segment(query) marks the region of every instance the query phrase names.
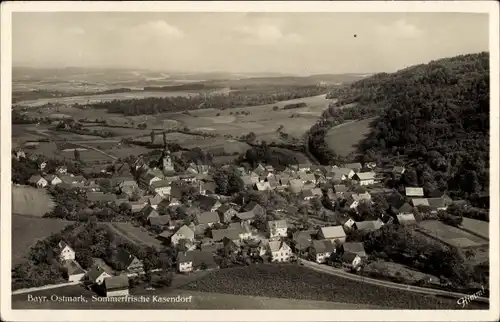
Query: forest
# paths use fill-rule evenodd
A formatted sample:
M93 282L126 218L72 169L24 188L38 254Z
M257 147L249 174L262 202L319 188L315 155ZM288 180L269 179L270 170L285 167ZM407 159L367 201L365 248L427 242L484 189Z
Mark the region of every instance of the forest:
M89 108L105 109L111 113L118 113L126 115L132 115L155 114L165 112L177 112L191 110L201 108L214 108L223 110L229 108L270 104L281 101L313 96L324 94L329 90L324 86L310 85L312 86L277 87L264 91L260 89L240 90L231 92L227 94L196 95L185 97L181 96L171 97L153 97L140 99L118 100L89 104Z
M360 144L359 151L366 159L381 157L396 158L406 160L405 165L407 169L406 184L423 186L427 192L436 190L449 191L452 197L471 199L477 199L478 195L487 194L489 183L489 53L484 52L476 54L465 55L433 61L429 63L410 67L392 74L379 74L334 90L328 96L337 100L310 131L310 144L311 152L315 153L320 162L326 163L335 156L334 152L325 152L324 136L329 128L348 119L379 116L375 122L368 137ZM351 107L339 109L340 105L353 103Z

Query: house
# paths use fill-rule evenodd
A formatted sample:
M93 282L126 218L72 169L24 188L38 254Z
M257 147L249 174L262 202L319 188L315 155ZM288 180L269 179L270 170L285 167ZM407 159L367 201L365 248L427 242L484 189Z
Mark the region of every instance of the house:
M384 224L384 223L380 218L376 220L356 222L355 222L352 228L355 230L366 231L374 231L380 229Z
M413 198L415 199L411 199L411 201L414 207L423 206L429 206L429 203L427 198Z
M252 201L245 205L242 210L245 212L253 212L255 216L262 216L266 214L266 212L264 208L260 205L257 203L253 201Z
M292 193L300 193L302 190L304 186L304 182L302 180L298 179L291 179L289 182L289 188Z
M306 171L310 171L311 169L311 165L309 164L300 164L297 166L297 170L300 171L304 172Z
M413 214L400 214L396 216L397 218L397 222L401 225L409 226L410 225L416 225L417 223L415 218Z
M392 173L395 177L399 177L404 173L406 169L404 167L400 166L395 166L394 168L393 166Z
M299 179L304 183L308 182L312 183L316 183L316 178L314 174L301 172L300 174L299 172Z
M427 199L428 203L428 205L431 209L432 212L436 212L440 210L446 210L449 204L445 198L441 197L439 198L429 198Z
M268 229L269 239L274 239L287 236L287 232L288 228L287 222L285 219L281 220L268 221Z
M81 281L85 276L86 272L74 259L70 259L62 262L62 267L63 265L64 272L68 280L68 282L76 282Z
M355 174L355 172L351 169L341 167L343 168L335 168L333 172L337 175L340 175L345 176L345 179L342 180L352 179L352 178ZM334 179L335 181L335 178Z
M168 225L168 229L169 228L171 227L170 223L171 221L171 217L168 215L162 215L160 216L149 217L148 219L151 226L163 227Z
M303 200L308 201L313 199L314 197L314 196L311 189L306 189L301 192L301 193Z
M354 226L355 228L355 224L356 222L351 218L350 218L343 224L344 228L349 230L351 229L355 229Z
M39 188L43 188L47 186L49 184L47 180L41 176L39 175L33 175L28 181L30 184L34 185Z
M246 240L251 238L252 236L252 231L250 226L248 222L238 222L234 223L231 223L228 225L228 229L234 229L238 232L239 240Z
M141 212L142 216L146 218L149 222L151 218L157 217L161 216L159 214L151 205L147 204L143 209Z
M240 240L240 236L241 230L234 228L228 228L224 229L214 229L211 231L212 239L216 242L220 242L224 240L226 238L230 240L236 241Z
M371 202L371 195L367 192L359 194L354 193L352 194L351 195L351 196L347 198L346 204L349 208L354 209L356 209L360 203L365 202Z
M212 241L208 242L202 242L200 246L200 248L202 251L206 251L214 253L223 248L224 246L222 242L214 242L211 238L210 240Z
M198 182L197 188L198 188L200 194L203 195L207 195L214 194L216 189L216 186L214 182L208 182L200 181L202 182Z
M56 185L62 183L62 181L58 176L54 175L50 174L52 175L49 175L45 176L46 181L51 185Z
M265 191L272 190L271 186L270 186L269 182L265 181L266 182L257 182L255 185L255 189L259 191Z
M363 243L359 242L347 242L341 245L341 252L343 253L348 252L353 253L358 255L362 258L366 258L367 256L366 252L365 251Z
M23 159L21 158L26 158L26 156L25 152L21 149L17 149L14 153L13 151L13 156L18 160Z
M144 272L144 267L142 261L121 247L117 252L116 256L116 260L122 268L122 270L126 271L130 273L140 273Z
M376 174L375 173L370 171L371 172L360 172L356 173L353 177L353 180L357 181L359 185L363 186L375 184L375 178Z
M308 252L310 246L313 239L312 238L313 235L316 235L317 232L313 230L307 230L305 231L298 231L293 234L293 247L296 254L300 256L306 256Z
M217 211L220 217L221 222L226 223L230 222L234 216L236 216L238 212L228 204L225 204L223 205L217 209Z
M58 244L56 250L59 255L59 260L62 262L69 260L75 260L76 253L75 252L64 240L61 240Z
M170 236L171 244L173 245L177 245L181 239L182 240L194 241L195 234L193 229L185 225L183 225L172 235Z
M56 169L56 173L59 174L67 174L68 169L67 168L66 166L58 166Z
M121 193L123 193L129 196L130 197L132 197L135 192L136 194L139 190L139 188L136 182L132 180L126 180L128 181L124 181L119 184L118 187Z
M323 195L323 193L321 189L319 188L313 188L312 187L311 192L315 198L320 197L324 196Z
M257 183L252 177L247 175L242 175L244 176L241 176L242 181L245 186L252 186Z
M63 175L60 175L59 177L63 183L72 184L70 185L78 184L82 184L86 181L85 180L83 176L64 175Z
M276 241L269 241L268 245L268 249L272 260L274 262L287 262L292 254L291 248L288 245L288 244L283 241L278 240Z
M216 212L218 208L222 205L220 201L217 199L212 197L206 196L200 195L202 196L198 196L197 201L196 199L193 203L198 205L199 208L205 211L212 212Z
M150 186L151 190L158 194L165 196L170 194L171 188L171 184L170 180L159 180L152 182L152 184Z
M358 255L354 253L348 252L343 252L345 253L341 256L342 266L347 269L354 270L358 270L361 268L362 262L362 258Z
M197 214L196 217L196 221L198 225L205 225L212 226L216 223L220 222L219 214L216 212L202 212L204 213Z
M148 203L142 200L137 200L139 201L133 201L127 202L130 204L132 213L137 213L143 210L144 208L147 204Z
M405 195L408 197L424 197L424 192L423 188L419 187L405 187Z
M258 164L258 166L252 171L259 176L264 175L266 174L266 170L264 166L262 164Z
M369 169L375 169L377 167L377 163L372 161L370 162L365 162L365 167Z
M156 210L158 209L158 205L164 200L164 196L160 195L161 194L157 194L153 197L148 199L148 202L151 207Z
M338 193L342 194L349 191L348 187L347 186L342 184L337 184L339 185L334 185L334 187L333 188L336 193Z
M344 164L343 163L342 168L350 169L356 173L359 172L362 168L362 167L361 163L347 163L349 164Z
M102 267L98 265L95 265L87 272L87 276L88 280L97 285L102 285L105 279L113 276L108 273Z
M269 172L274 172L274 167L271 165L266 165L265 168L266 171Z
M194 251L180 252L177 258L177 263L179 272L187 272L199 270L216 269L219 267L214 260L213 253L209 251L193 250Z
M255 220L256 216L254 212L250 211L246 211L248 212L241 212L236 214L234 218L233 216L233 220L240 222L244 222L251 223Z
M345 243L346 236L345 232L342 226L330 226L326 227L321 227L318 233L318 238L321 239L327 239L333 242L337 240L341 243Z
M47 162L43 161L42 161L39 166L39 169L43 171L46 167L47 166Z
M279 185L277 178L273 175L267 178L267 181L271 189L272 190L277 189Z
M325 240L313 240L310 247L310 254L309 252L310 257L314 259L317 263L325 263L328 259L330 257L331 253L335 251L336 247L334 243L327 239L323 239Z
M129 294L129 280L127 275L121 275L117 276L112 276L104 279L104 287L106 291L106 295L107 297L118 296L128 296Z

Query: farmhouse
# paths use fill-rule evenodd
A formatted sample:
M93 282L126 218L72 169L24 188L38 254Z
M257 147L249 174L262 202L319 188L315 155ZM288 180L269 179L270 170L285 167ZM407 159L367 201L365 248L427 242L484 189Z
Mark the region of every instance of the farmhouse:
M177 245L178 244L180 240L185 240L194 241L194 231L189 227L185 225L181 227L170 237L172 246L173 245Z
M341 257L342 264L344 268L352 270L359 270L362 264L362 258L358 255L354 253L349 252L345 252Z
M233 241L237 241L240 240L240 231L239 229L231 228L228 228L224 229L214 229L211 231L212 239L216 242L220 242L224 240L226 238Z
M231 221L233 217L237 215L238 212L228 204L225 204L223 205L217 209L217 211L220 216L221 221L225 223L227 223Z
M335 167L334 172L336 175L339 174L346 177L346 178L341 180L349 179L353 179L352 178L355 174L355 173L352 169L346 168L336 168ZM334 179L335 181L335 178Z
M354 178L352 179L357 181L359 185L363 186L367 185L371 185L375 183L375 176L376 176L374 172L358 172L360 173L356 173L353 177Z
M249 223L245 222L234 222L236 223L231 223L228 225L228 229L234 229L238 232L239 240L246 240L252 237L252 231Z
M75 260L76 253L75 252L65 241L61 240L58 244L56 250L56 251L59 255L59 260L62 262L69 260Z
M429 206L429 204L428 199L424 198L415 198L411 200L411 201L414 207L423 206Z
M47 180L41 176L39 175L34 175L27 181L31 184L34 185L39 188L43 188L47 186L48 184Z
M102 285L102 284L106 278L111 277L111 275L107 272L100 266L98 265L94 265L87 273L87 277L93 284Z
M244 206L242 210L245 212L253 212L255 216L262 216L266 214L266 212L264 208L256 202L253 201Z
M273 239L287 236L287 230L288 228L287 221L283 219L283 220L268 221L268 225L269 239Z
M353 253L358 255L362 258L366 258L368 256L367 255L365 251L363 243L359 242L347 242L342 245L341 246L341 252L343 253L348 252Z
M206 225L211 226L215 224L220 222L220 220L219 216L217 212L202 212L204 213L197 214L196 217L196 221L198 225Z
M424 197L424 193L423 188L419 187L406 187L405 190L405 195L408 197Z
M309 253L312 259L313 259L318 263L325 263L329 258L332 252L334 252L336 247L330 240L325 239L323 240L313 240L310 249L310 253Z
M171 182L168 180L159 180L152 182L150 186L152 191L153 191L158 194L163 195L168 195L170 194L171 186Z
M44 177L50 185L56 185L62 183L62 181L58 176L54 175L48 175Z
M129 283L128 276L126 275L120 275L118 276L112 276L104 279L104 284L106 292L106 296L108 297L117 296L125 296L129 295Z
M352 228L356 230L365 231L374 231L380 229L384 224L384 222L380 219L376 219L378 220L367 221L355 222Z
M413 214L401 214L397 215L397 223L399 223L401 225L407 225L405 226L412 225L416 225L417 223L415 218Z
M129 253L129 252L122 248L120 248L117 253L116 258L117 262L119 262L121 267L123 267L125 271L129 272L130 273L140 273L144 272L144 267L142 261L141 261L133 255Z
M268 246L269 251L273 262L287 262L292 254L291 249L284 241L269 241Z
M194 251L181 252L178 256L177 260L179 272L188 272L196 270L218 269L218 266L213 257L213 253L209 251L193 250Z
M327 239L333 242L337 240L338 242L343 243L345 242L346 236L345 232L342 226L331 226L327 227L321 227L318 233L318 238L321 239Z
M147 219L149 222L151 218L158 217L160 216L158 212L150 205L147 204L143 209L141 212L143 217L147 218Z
M86 272L83 269L74 259L69 259L71 260L66 260L63 262L63 266L65 271L65 275L67 276L68 280L68 282L76 282L81 281L84 277Z

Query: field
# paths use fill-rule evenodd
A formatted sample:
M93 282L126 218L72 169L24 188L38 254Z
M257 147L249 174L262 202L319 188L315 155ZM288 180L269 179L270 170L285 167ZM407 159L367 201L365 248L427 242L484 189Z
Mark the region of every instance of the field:
M30 217L16 214L12 214L12 267L22 262L24 257L28 254L30 247L34 245L39 240L44 239L52 234L60 231L74 222L59 219Z
M373 305L396 309L457 309L461 307L452 299L447 299L424 295L362 283L311 270L301 266L291 265L265 264L255 266L232 268L215 271L200 279L182 287L183 289L239 295L274 297L307 300L314 300ZM474 304L466 308L472 309L484 308L484 305Z
M445 244L457 247L458 248L481 247L489 244L488 240L478 237L460 229L455 227L444 224L442 222L435 220L428 220L426 221L421 221L419 224L419 231L424 234L428 236L438 240Z
M76 296L83 295L88 301L88 303L60 303L56 302L36 303L27 301L27 294L12 295L12 309L73 309L77 310L84 309L150 309L163 310L176 309L183 310L187 309L204 310L216 309L220 310L251 309L301 309L305 310L310 309L385 309L373 306L320 301L298 300L291 299L274 298L251 296L238 296L223 294L182 290L170 289L151 291L140 294L150 299L150 303L111 303L92 301L92 297L93 293L79 286L69 286L56 289L30 293L34 296L46 296L50 297L54 294L60 296ZM176 296L191 297L191 302L187 303L152 303L152 295L178 297ZM131 295L140 295L132 290Z
M325 138L326 142L331 150L332 150L337 154L342 156L346 156L351 153L356 151L357 145L361 140L363 140L370 130L370 125L374 118L364 119L365 120L357 121L347 122L335 127L331 128L328 132Z
M467 231L473 234L481 237L485 239L489 239L489 223L487 222L463 217L462 228Z
M125 238L134 244L143 245L160 248L164 247L163 246L162 242L154 237L146 230L142 227L136 227L129 223L123 222L115 222L106 224L112 229L112 231Z
M45 189L39 189L27 186L22 186L12 185L12 212L17 214L41 217L45 214L51 211L55 206L55 204Z
M412 269L404 265L392 262L387 262L382 260L378 260L370 263L363 268L363 272L370 276L374 278L383 277L389 280L398 279L402 280L406 284L411 284L415 283L424 279L428 280L430 278L439 281L438 277L420 272ZM375 274L377 275L370 275L370 273Z

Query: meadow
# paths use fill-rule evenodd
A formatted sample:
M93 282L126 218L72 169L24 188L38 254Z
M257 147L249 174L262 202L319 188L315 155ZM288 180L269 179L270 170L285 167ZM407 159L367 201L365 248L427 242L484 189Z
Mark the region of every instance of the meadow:
M12 188L12 212L17 214L30 216L41 217L45 214L51 211L55 207L55 203L45 189L39 189L34 187L13 185Z
M29 252L29 250L38 240L42 240L54 233L58 233L67 226L74 222L60 219L50 218L31 217L14 213L12 215L12 267L13 267L22 262L25 257Z
M144 245L152 247L160 248L164 247L163 246L162 242L151 235L147 230L142 227L137 227L127 222L115 222L111 223L106 223L113 231L137 245Z
M488 240L482 238L471 234L465 231L455 227L447 225L439 221L435 220L429 220L425 221L420 221L418 230L422 233L430 237L438 240L445 244L461 248L477 247L484 246L489 244Z
M334 127L329 130L325 138L327 144L330 149L334 151L337 155L346 156L351 153L356 152L358 143L363 140L370 131L370 124L375 119L371 118L361 120L359 121L349 121Z

